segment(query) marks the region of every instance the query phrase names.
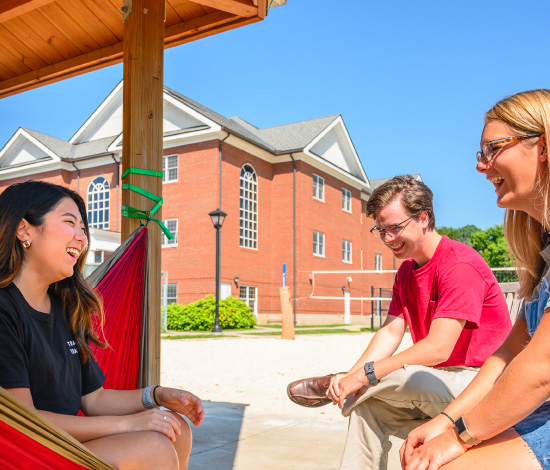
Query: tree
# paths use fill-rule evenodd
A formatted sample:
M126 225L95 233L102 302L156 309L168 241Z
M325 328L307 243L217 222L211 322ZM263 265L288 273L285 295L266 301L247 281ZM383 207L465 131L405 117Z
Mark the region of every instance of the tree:
M482 231L475 232L472 236L472 247L482 255L490 267L512 267L513 263L509 256L509 252L502 225L496 225L494 226Z
M465 226L461 228L457 228L447 227L443 226L436 229L439 234L448 236L450 239L458 241L472 247L472 234L481 230L476 226L471 224Z
M442 235L446 235L451 239L461 242L473 248L478 251L491 268L502 267L512 267L513 263L510 258L507 243L504 234L502 225L496 225L485 230L482 230L475 226L470 224L461 228L443 227L438 228L436 231Z

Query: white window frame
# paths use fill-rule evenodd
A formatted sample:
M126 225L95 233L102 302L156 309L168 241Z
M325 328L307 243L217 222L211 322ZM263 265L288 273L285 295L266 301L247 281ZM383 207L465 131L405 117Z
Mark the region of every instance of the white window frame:
M104 251L102 250L95 250L94 253L94 265L98 265L104 262ZM99 262L97 261L97 257L98 253L100 258Z
M179 177L179 167L178 169L179 158L178 154L167 155L163 156L163 184L168 183L177 182ZM167 167L167 162L174 157L176 162L175 167L171 166L172 167ZM176 173L176 178L169 178L170 171L175 169Z
M352 196L351 191L345 188L342 188L342 210L343 210L350 213L352 212Z
M374 269L378 271L381 271L382 269L382 254L379 253L375 253Z
M90 228L109 229L110 225L110 185L107 179L103 176L97 176L89 183L87 194L87 204L88 224ZM94 216L98 219L94 222ZM95 194L98 197L94 198ZM100 221L101 217L104 219Z
M325 193L324 189L325 185L325 179L322 177L316 174L312 174L313 186L313 198L324 202L325 200Z
M258 305L258 290L257 286L243 285L239 285L239 299L245 302L247 306L251 307L254 315L257 315ZM255 296L253 298L249 295L252 288ZM244 288L246 292L245 297L241 295ZM250 304L253 302L253 305Z
M313 233L313 254L314 256L325 257L325 233L314 230Z
M169 240L162 232L161 237L161 247L173 247L178 245L178 231L179 223L178 218L172 218L170 219L163 219L163 223L168 229L173 236L173 240ZM168 226L175 221L175 230L170 230L172 229Z
M342 260L343 262L351 264L352 262L352 243L350 240L342 239Z
M247 163L241 167L240 184L240 195L239 199L240 205L240 247L257 250L258 248L258 181L257 174L253 166Z
M167 289L167 305L169 305L173 303L177 303L177 283L168 283L168 284L161 284L161 305L164 305L164 295L165 285L166 285ZM175 295L170 295L170 290L172 287L175 292ZM170 299L174 299L171 302Z

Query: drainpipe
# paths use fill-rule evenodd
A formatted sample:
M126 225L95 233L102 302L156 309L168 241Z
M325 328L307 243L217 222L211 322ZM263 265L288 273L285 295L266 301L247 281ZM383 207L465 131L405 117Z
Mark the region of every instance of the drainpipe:
M296 325L296 315L297 295L296 291L297 281L296 276L297 272L296 259L296 170L296 162L291 152L290 157L293 162L293 305L294 325Z
M219 140L219 201L218 208L221 209L222 207L222 147L223 143L230 135L228 132L227 134L223 139Z
M115 231L118 231L119 223L119 201L120 183L119 185L120 179L120 160L117 161L117 160L113 154L111 154L111 156L116 164L117 164L116 170L116 174L115 178L117 191L116 192L116 211L115 209L116 216L116 220Z
M80 193L79 188L80 190L80 169L76 166L74 162L71 162L74 168L76 169L77 173L77 193L81 194Z

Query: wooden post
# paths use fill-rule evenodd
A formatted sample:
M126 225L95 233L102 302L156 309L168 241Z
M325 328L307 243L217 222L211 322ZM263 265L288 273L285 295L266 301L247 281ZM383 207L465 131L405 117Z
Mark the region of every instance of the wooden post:
M163 65L164 43L164 1L154 0L132 0L132 9L124 24L123 101L123 146L122 169L137 168L162 171L163 137ZM145 366L147 371L140 386L160 383L160 313L161 231L156 223L149 223L150 289L149 324L142 326L147 329L149 339L145 353ZM131 174L124 179L124 183L130 183L162 197L162 179L157 177ZM155 202L129 190L122 190L122 204L144 210L149 210L154 206ZM121 234L123 241L138 227L140 220L122 217ZM160 210L155 213L154 218L162 219Z
M282 312L282 339L289 339L294 340L295 338L294 321L292 309L290 301L290 291L288 286L278 288L280 291L281 308Z

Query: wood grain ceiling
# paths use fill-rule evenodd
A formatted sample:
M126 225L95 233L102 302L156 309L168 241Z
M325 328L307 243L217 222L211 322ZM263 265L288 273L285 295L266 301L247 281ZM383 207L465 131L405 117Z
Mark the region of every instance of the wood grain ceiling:
M121 62L123 54L123 0L0 0L0 97L8 96L66 78ZM263 20L267 14L267 0L165 0L165 48L171 47Z

